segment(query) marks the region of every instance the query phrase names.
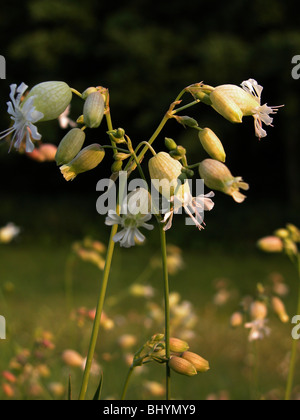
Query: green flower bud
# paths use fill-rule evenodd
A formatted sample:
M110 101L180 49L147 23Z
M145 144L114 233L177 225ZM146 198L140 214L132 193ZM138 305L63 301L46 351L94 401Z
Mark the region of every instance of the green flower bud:
M88 95L83 108L84 123L87 127L92 128L96 128L100 125L104 115L105 103L102 94L97 91Z
M201 177L204 181L205 185L209 188L220 191L233 197L233 198L237 203L241 203L245 200L246 196L239 192L239 189L247 190L249 189L249 185L243 181L241 177L233 177L229 169L222 163L216 160L212 159L206 159L199 164L199 172Z
M180 145L176 147L176 149L170 151L170 157L171 155L173 159L180 160L186 155L186 149Z
M197 371L194 365L187 360L186 360L180 357L174 356L172 356L168 363L170 368L174 371L180 374L187 376L193 376L197 375Z
M177 121L178 122L184 126L184 127L188 126L193 128L198 127L198 122L194 119L188 116L177 116L175 115L174 117Z
M61 166L60 170L64 177L68 181L73 180L78 174L86 172L93 169L99 165L103 159L105 155L105 151L100 145L96 144L92 144L83 149L70 163Z
M200 373L206 372L210 369L209 364L209 362L197 354L189 351L185 351L182 355L181 357L185 360L186 360L193 364L192 365L196 368L197 372L202 372Z
M58 166L62 165L70 162L80 151L84 143L86 137L84 131L78 128L73 128L64 136L59 145L56 154L55 159Z
M90 87L86 89L82 94L82 97L85 101L87 98L90 94L98 91L96 87Z
M69 86L64 82L54 81L50 81L41 83L33 87L28 95L25 99L22 106L23 106L30 97L35 96L33 104L40 113L41 111L44 115L44 117L38 121L46 121L55 119L59 117L65 110L70 103L72 98L72 92Z
M123 162L121 160L117 160L119 161L116 161L112 164L111 169L112 173L115 173L121 171L123 166Z
M209 128L205 128L201 130L200 129L198 136L200 141L202 145L205 150L212 158L222 162L225 162L226 156L223 146L221 142L214 132L210 129Z
M173 139L169 138L166 137L165 140L165 145L167 149L171 151L176 149L177 148L177 144L176 143Z
M170 346L170 350L171 352L180 353L184 352L189 349L189 347L188 343L180 339L171 337L169 341Z
M199 100L207 105L211 105L212 103L210 99L210 94L209 92L214 88L206 86L211 89L205 89L205 85L202 85L201 83L190 86L186 90L190 93L191 93L196 100Z

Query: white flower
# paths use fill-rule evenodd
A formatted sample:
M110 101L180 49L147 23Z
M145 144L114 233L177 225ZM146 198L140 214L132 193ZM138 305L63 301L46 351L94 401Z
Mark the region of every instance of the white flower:
M265 319L257 319L245 324L245 328L250 329L250 331L248 339L250 342L258 340L262 340L265 336L269 336L271 331L269 327L266 326L266 323L269 321Z
M8 223L6 226L0 229L0 243L8 243L12 241L20 232L20 228L16 226L12 223Z
M213 191L205 195L200 195L196 197L192 197L189 191L184 191L183 196L182 194L173 196L170 201L172 205L171 211L166 212L162 223L166 223L164 230L167 230L171 228L172 224L173 215L179 213L183 207L185 211L190 217L196 226L199 230L204 229L203 222L204 224L204 211L210 211L214 206L214 202L210 199L215 195Z
M109 210L108 215L105 220L105 224L111 226L117 224L124 228L113 237L114 242L120 242L120 246L128 248L135 245L135 240L141 243L145 241L145 237L139 230L139 228L144 228L148 230L153 230L154 226L147 223L151 218L153 216L149 213L137 211L140 208L145 209L145 203L144 199L146 198L145 194L141 194L142 190L146 192L148 201L148 192L142 188L125 198L121 210L120 215L113 210ZM147 211L148 211L148 204L147 206Z
M26 142L26 152L32 152L34 149L34 145L31 139L40 140L41 136L38 132L34 124L45 116L42 112L37 111L33 103L36 96L32 96L22 104L21 100L24 93L28 87L26 84L22 83L18 88L16 84L10 85L11 90L10 95L11 101L7 102L8 108L8 112L11 116L11 118L14 122L13 126L1 133L0 140L15 132L11 140L10 151L13 145L17 149L19 149L24 138Z
M64 129L68 127L68 126L73 127L77 127L77 126L76 122L75 122L68 117L68 116L70 112L70 105L68 105L64 112L58 117L58 119L60 127Z
M258 84L256 80L252 79L248 79L248 80L241 83L243 90L252 95L258 105L251 110L251 114L254 118L255 133L258 138L266 137L267 133L262 127L262 123L272 126L273 119L269 114L277 114L279 106L268 106L267 104L261 105L261 95L263 88L262 86Z

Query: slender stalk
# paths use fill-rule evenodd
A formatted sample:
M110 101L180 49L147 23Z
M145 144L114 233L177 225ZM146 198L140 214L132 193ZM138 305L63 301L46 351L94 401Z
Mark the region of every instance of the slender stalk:
M113 240L113 236L117 233L118 225L113 225L111 231L110 238L108 247L101 288L99 293L98 300L91 338L88 352L87 359L80 392L79 399L84 400L86 394L89 378L92 363L96 345L97 341L101 318L106 292L108 281L115 244Z
M287 401L288 401L292 398L291 397L293 386L295 370L297 356L297 352L298 340L294 339L293 340L292 344L291 357L289 371L286 390L285 399ZM300 315L300 255L298 255L297 260L298 283L299 291L297 309L297 314Z
M135 367L131 366L128 372L123 389L122 396L121 395L121 400L125 400L126 395L130 379L133 372L134 368Z
M111 266L115 243L113 240L114 235L116 234L118 229L118 225L112 225L111 232L107 252L104 270L103 273L102 283L100 288L93 327L91 336L87 358L80 391L79 399L84 401L88 385L90 373L96 345L100 326L101 319L107 287ZM109 130L113 130L110 112L109 111L106 115L107 126ZM114 146L114 142L112 140L112 146Z
M169 295L169 285L168 276L167 259L166 236L165 232L161 223L159 227L160 229L160 239L161 243L162 263L163 268L164 290L165 312L165 345L166 357L168 361L170 358L170 318ZM170 369L167 361L166 366L166 400L170 400Z
M172 114L176 114L176 113L184 110L199 103L200 101L201 100L196 100L194 101L189 103L181 107L176 109L173 112L172 110Z

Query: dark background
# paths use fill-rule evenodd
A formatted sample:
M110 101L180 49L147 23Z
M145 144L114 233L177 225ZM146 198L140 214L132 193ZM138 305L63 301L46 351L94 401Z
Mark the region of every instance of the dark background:
M299 193L299 153L300 81L292 78L292 57L300 53L300 38L298 5L297 1L266 0L214 2L188 0L156 3L149 0L135 0L107 2L92 0L34 0L21 2L13 0L2 5L0 17L0 54L6 58L6 80L0 80L0 130L8 128L9 120L6 110L10 84L24 82L30 86L46 80L63 80L81 92L89 86L101 85L110 88L111 108L114 127L124 127L135 144L150 137L172 101L185 86L201 81L214 86L226 83L238 84L252 77L264 86L261 102L270 105L286 105L274 117L274 128L267 127L268 136L260 141L254 135L253 118L244 118L244 124L234 125L224 120L209 107L199 105L188 112L200 125L212 128L222 140L227 154L227 164L235 176L241 175L251 188L244 203L238 206L230 197L217 194L215 210L207 216L207 238L228 240L243 239L251 242L287 222L299 223L300 198ZM97 197L96 184L101 177L107 176L112 162L108 152L104 164L92 172L81 175L71 183L65 182L54 163L40 164L14 152L8 153L8 145L4 141L0 145L0 226L11 220L23 226L28 237L34 238L42 232L56 233L56 239L96 232L103 226L103 219L96 213L95 205ZM163 136L171 137L187 148L190 164L206 157L193 130L186 130L174 121L170 121L155 144L158 149L163 146ZM65 132L54 122L38 125L44 141L58 144ZM88 141L107 144L106 127L104 123L100 128L88 133ZM191 237L191 227L170 233L179 243ZM81 99L73 97L71 116L76 119L82 109Z

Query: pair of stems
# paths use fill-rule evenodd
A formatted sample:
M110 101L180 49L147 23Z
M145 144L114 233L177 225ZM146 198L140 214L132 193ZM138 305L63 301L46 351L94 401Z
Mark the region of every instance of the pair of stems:
M79 396L79 400L84 400L86 395L92 363L95 351L106 293L114 249L115 244L113 238L117 231L119 225L114 225L111 229L110 237L107 252L101 287L100 288L96 310L87 357L86 364L84 372ZM169 288L167 262L166 235L162 225L159 221L160 239L161 246L164 286L165 316L165 340L166 358L170 359L170 349L169 345L170 335L170 320L169 297ZM195 101L182 107L171 113L166 113L159 125L151 137L138 156L132 151L132 156L136 163L141 175L143 176L140 163L148 149L160 133L167 121L171 118L173 114L199 102L200 101ZM166 399L170 400L170 368L166 362ZM106 120L109 132L113 130L110 112L106 113ZM123 393L124 399L132 371L131 369L126 381ZM186 90L184 88L180 93L175 100L174 103L179 100ZM125 171L130 165L130 161L126 166ZM112 140L112 147L116 146Z
M285 396L285 400L288 401L292 398L291 397L293 386L294 380L295 370L297 355L298 340L293 338L292 346L290 363L286 391ZM296 263L297 267L298 279L298 284L299 290L298 295L297 314L300 315L300 254L298 254L297 257Z

